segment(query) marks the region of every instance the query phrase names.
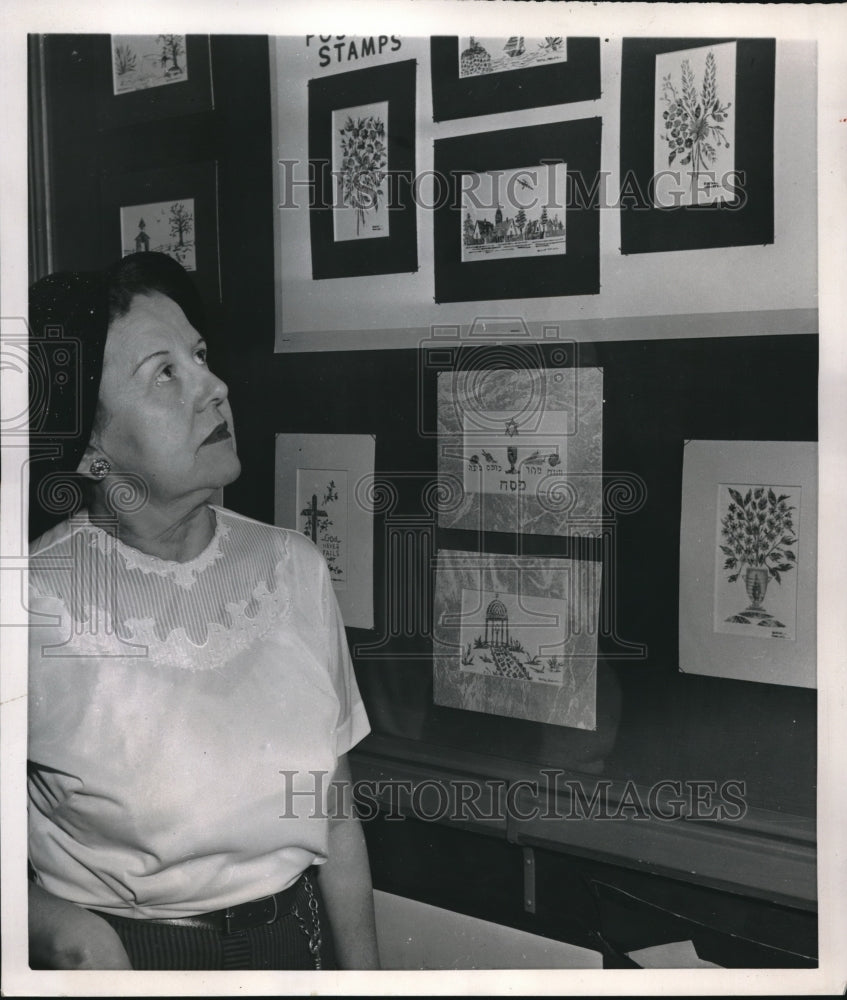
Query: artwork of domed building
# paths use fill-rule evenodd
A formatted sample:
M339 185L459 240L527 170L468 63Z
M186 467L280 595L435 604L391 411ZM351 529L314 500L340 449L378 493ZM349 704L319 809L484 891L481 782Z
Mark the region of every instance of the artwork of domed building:
M509 643L509 628L508 613L505 605L497 595L489 604L486 611L484 644L489 647L501 646L506 647Z
M557 657L542 648L551 649L562 642L559 624L548 624L532 609L537 599L531 597L527 606L520 594L506 593L502 598L500 593L468 591L463 597L463 611L467 618L467 625L461 636L461 666L463 670L518 680L535 681L551 684L561 684L562 666ZM557 606L547 601L541 613L557 623L565 618L564 604L560 601Z

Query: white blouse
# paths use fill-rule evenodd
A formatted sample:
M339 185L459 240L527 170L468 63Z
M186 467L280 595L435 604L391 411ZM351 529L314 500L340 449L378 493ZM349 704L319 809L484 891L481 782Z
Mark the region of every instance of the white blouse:
M214 507L215 535L201 555L185 564L161 560L126 546L81 515L61 524L32 546L30 564L29 788L30 860L44 889L65 899L118 915L165 918L206 912L273 893L290 885L307 866L327 860L326 790L338 760L370 730L350 662L343 625L325 563L312 543L298 533L263 524Z

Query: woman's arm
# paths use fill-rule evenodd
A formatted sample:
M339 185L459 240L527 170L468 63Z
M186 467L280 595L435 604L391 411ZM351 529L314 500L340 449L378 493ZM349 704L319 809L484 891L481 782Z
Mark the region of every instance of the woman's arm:
M321 867L320 884L332 927L338 961L341 968L351 970L372 970L380 968L375 925L371 876L364 837L360 822L352 813L351 777L349 764L345 755L340 758L335 780L341 788L347 787L337 808L331 799L329 810L330 820L328 861Z
M67 970L71 969L112 970L132 968L125 950L117 934L108 922L90 911L51 894L31 881L28 890L30 963L34 968Z

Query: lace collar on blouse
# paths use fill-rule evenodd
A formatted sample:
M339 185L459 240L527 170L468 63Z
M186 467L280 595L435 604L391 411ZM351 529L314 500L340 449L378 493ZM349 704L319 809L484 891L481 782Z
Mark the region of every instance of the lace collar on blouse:
M197 557L184 563L157 558L126 545L82 515L73 519L59 539L36 551L30 562L30 578L36 593L58 598L69 611L74 624L74 641L103 653L108 643L139 646L157 663L199 669L222 666L236 653L264 634L273 623L285 620L290 610L289 592L281 577L287 554L286 532L213 506L217 524L211 541Z
M122 558L127 570L138 570L144 574L151 574L172 579L178 586L188 589L193 585L197 578L209 565L222 556L221 542L229 535L229 528L216 508L211 508L215 516L215 527L212 537L206 547L193 559L183 562L167 560L145 553L138 549L126 544L91 521L85 512L81 518L80 527L91 534L93 543L104 556L116 553Z

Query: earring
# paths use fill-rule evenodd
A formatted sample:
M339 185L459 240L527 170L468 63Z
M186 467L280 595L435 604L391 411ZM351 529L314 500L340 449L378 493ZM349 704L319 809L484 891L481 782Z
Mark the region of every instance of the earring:
M111 466L108 460L104 458L96 458L90 463L89 471L92 477L97 480L102 480L111 470Z

